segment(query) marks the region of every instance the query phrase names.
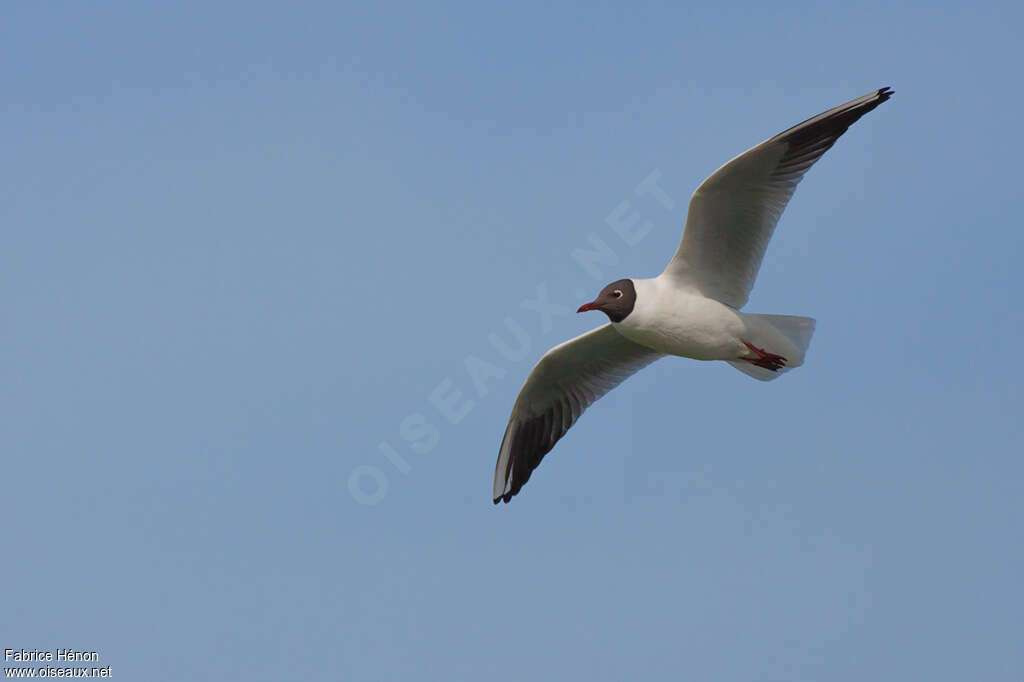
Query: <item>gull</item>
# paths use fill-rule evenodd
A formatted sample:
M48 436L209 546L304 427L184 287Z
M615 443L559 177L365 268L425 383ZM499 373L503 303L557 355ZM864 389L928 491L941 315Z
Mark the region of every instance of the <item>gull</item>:
M581 305L577 312L602 311L610 322L550 349L531 371L515 402L498 452L492 501L507 503L519 492L543 458L589 406L634 373L667 354L707 361L722 360L755 379L767 382L803 363L816 323L811 317L742 313L774 228L804 174L855 121L891 97L893 91L887 86L819 114L767 140L729 161L706 179L692 195L681 242L669 265L655 278L620 279L604 287L593 301Z

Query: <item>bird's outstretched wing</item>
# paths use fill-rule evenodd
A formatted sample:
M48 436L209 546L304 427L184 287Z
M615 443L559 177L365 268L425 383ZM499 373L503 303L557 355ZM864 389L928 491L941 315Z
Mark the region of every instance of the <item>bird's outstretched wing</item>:
M778 220L804 174L854 122L893 95L891 88L882 88L809 119L767 140L733 159L717 170L698 187L691 199L685 228L678 250L664 272L683 286L689 286L704 295L736 308L743 308L756 278L765 250Z
M588 407L632 374L663 355L627 339L607 324L550 349L533 369L521 390L513 408L499 451L494 480L494 503L510 501L527 481L542 459Z

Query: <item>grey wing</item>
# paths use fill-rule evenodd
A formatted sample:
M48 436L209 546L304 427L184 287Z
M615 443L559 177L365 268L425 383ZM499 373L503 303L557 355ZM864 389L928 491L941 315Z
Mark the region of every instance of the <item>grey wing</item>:
M855 121L888 99L893 93L890 88L882 88L809 119L769 139L728 162L704 181L693 194L681 242L665 273L681 284L736 308L745 305L761 264L764 253L779 218L805 173Z
M510 501L528 480L543 458L589 406L634 373L663 355L627 339L607 324L550 349L532 370L515 403L500 447L495 471L493 495L494 503Z

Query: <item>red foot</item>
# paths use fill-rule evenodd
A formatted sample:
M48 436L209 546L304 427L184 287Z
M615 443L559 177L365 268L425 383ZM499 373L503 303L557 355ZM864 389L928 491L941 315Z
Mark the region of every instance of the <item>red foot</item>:
M757 354L758 358L741 358L754 365L774 371L778 371L786 365L787 360L782 356L767 352L763 349L759 348L748 342L743 341L749 350Z

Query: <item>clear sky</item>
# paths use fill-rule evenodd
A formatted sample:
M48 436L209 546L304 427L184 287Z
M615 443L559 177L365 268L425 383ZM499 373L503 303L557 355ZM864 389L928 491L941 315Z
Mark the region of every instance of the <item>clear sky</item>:
M480 3L5 3L0 13L0 325L3 556L0 648L96 650L118 680L836 680L1024 680L1022 342L1021 3L511 3L483 8ZM819 326L804 367L764 385L724 365L669 358L639 373L591 409L556 447L511 505L491 506L492 470L509 410L530 367L547 348L601 323L604 317L569 313L617 277L657 275L676 248L691 190L725 160L809 116L887 84L897 95L856 124L808 174L780 222L746 311L816 316ZM651 228L637 244L627 244L608 226L608 216L635 214ZM590 274L572 256L599 238L615 260ZM670 201L636 190L653 176Z

